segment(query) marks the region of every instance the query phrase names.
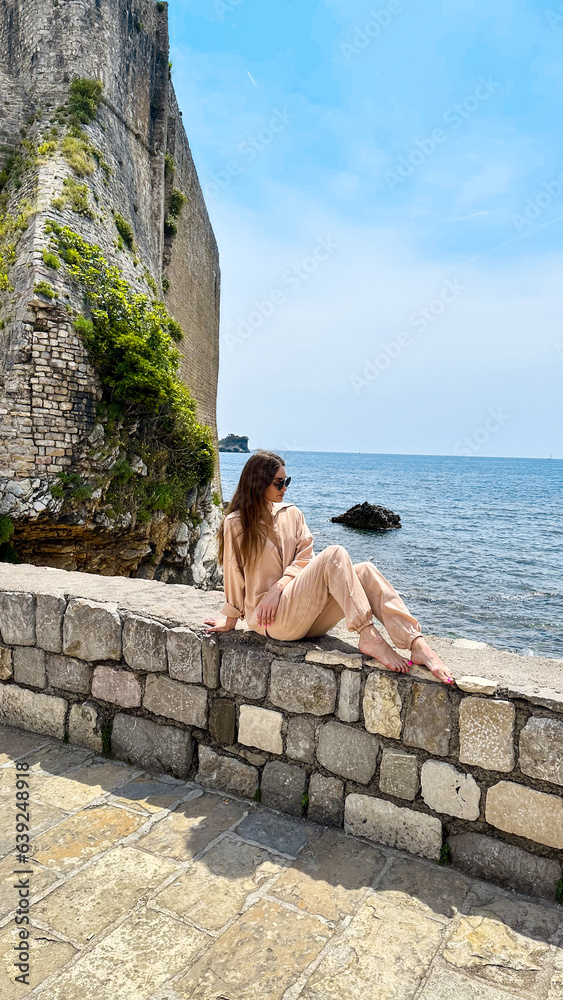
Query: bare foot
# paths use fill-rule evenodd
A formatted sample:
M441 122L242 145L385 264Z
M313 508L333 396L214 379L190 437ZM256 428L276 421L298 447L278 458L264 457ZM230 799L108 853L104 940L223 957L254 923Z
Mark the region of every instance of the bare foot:
M409 662L392 648L372 625L361 630L359 642L359 651L364 655L370 656L392 671L405 673L409 673Z
M423 637L418 637L412 642L410 653L412 662L416 664L426 666L437 678L445 683L453 684L454 680L451 676L448 670L439 657L431 648Z

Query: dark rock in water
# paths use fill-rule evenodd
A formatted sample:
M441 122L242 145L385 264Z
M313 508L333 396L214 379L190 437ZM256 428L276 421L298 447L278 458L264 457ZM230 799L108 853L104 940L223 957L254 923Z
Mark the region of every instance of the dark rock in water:
M400 516L381 506L370 504L366 502L354 506L341 515L331 518L332 522L344 524L351 527L377 531L385 531L401 527Z
M233 434L229 434L224 438L220 439L218 443L218 448L220 452L226 452L249 453L248 442L248 436L238 436Z

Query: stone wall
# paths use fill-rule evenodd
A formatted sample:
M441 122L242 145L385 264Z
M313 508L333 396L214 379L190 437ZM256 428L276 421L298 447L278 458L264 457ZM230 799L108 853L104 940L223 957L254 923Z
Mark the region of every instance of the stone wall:
M101 386L80 338L73 331L69 310L84 311L81 296L61 269L55 273L44 264L41 251L49 244L43 227L47 217L68 225L100 249L138 291L150 295L155 286L170 312L183 328L181 376L198 402L198 418L211 427L217 445L215 409L218 367L220 273L217 248L169 74L167 5L145 0L0 0L0 98L9 111L0 124L0 166L24 135L35 147L43 142L53 121L56 107L67 99L70 80L76 76L100 79L105 87L96 117L83 131L103 156L111 171L107 177L101 167L79 181L87 185L92 218L52 204L73 172L60 150L39 160L10 192L8 212L14 216L26 201L31 207L28 227L19 238L16 260L9 275L13 289L0 295L0 512L14 520L23 558L41 564L103 572L158 574L201 584L191 571L198 538L190 525L189 538L177 542L178 522L164 525L160 516L148 527L109 522L95 504L86 504L70 522L49 489L61 472L97 473L89 458L100 429L96 422L96 403L101 399ZM165 240L164 221L172 185L186 194L176 239ZM214 528L217 518L210 504L212 490L222 494L218 467L209 488L191 499L196 515ZM121 213L133 228L135 248L118 247L113 211ZM51 301L33 290L41 280L49 282L59 297ZM165 171L166 153L174 157L175 172ZM202 582L218 579L216 563Z
M53 576L19 591L0 584L0 720L115 756L154 771L162 771L262 803L295 816L344 827L348 832L438 861L449 861L472 874L553 899L561 876L563 852L563 696L545 697L476 677L458 677L454 689L445 687L420 668L399 677L327 637L285 644L242 630L206 636L189 614L190 588L182 588L175 607L186 606L186 615L164 609L155 615L158 599L143 614L142 595L107 602L79 596L74 573L67 588L61 572Z

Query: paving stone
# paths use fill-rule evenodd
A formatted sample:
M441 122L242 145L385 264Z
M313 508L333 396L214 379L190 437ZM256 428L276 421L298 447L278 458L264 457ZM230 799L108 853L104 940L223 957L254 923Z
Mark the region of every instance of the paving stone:
M210 707L208 728L213 739L217 742L223 744L231 744L235 742L236 736L236 706L234 702L227 699L216 698L211 703Z
M501 781L487 790L486 801L486 822L499 829L557 849L563 848L563 797L542 792L511 782Z
M310 778L308 794L308 817L311 821L329 825L342 826L344 811L344 782L340 779L325 776L319 773L314 773Z
M386 857L376 848L349 837L336 830L327 830L302 852L294 864L283 873L269 890L269 894L300 909L336 922L354 912L365 891L382 872L386 864Z
M285 991L294 983L320 952L333 933L329 927L316 918L303 913L297 913L273 902L261 900L246 910L234 925L222 935L174 985L176 992L187 1000L209 1000L213 997L228 996L242 997L246 1000L281 1000Z
M190 683L201 683L203 678L201 642L195 633L187 627L179 627L167 630L168 670L171 678Z
M501 890L494 886L481 882L474 883L463 907L464 912L470 916L483 917L509 927L516 933L530 939L540 940L545 943L553 944L561 941L561 912L557 906L546 906L538 900L530 901L518 895Z
M91 857L131 834L146 821L146 817L127 810L106 805L99 805L88 809L87 818L80 812L64 819L55 826L33 839L33 857L49 869L64 872L82 865Z
M283 753L282 729L283 717L281 713L249 705L241 705L239 712L239 728L238 741L243 744L277 754Z
M145 691L143 699L143 707L158 715L201 728L206 728L207 722L207 706L208 694L204 688L174 680L162 675L149 675L146 680Z
M367 677L365 686L363 702L364 722L366 730L396 739L400 738L402 725L401 718L402 699L399 690L398 682L395 678L373 671Z
M0 685L0 720L7 724L62 739L64 735L64 724L67 706L67 702L62 698L28 690L12 683L7 685Z
M2 991L2 1000L19 1000L34 988L65 965L77 954L77 950L71 944L48 935L44 935L33 925L29 928L33 943L32 961L29 962L29 971L28 986L15 982L14 977L20 970L14 968L13 964L15 959L14 945L22 928L13 920L0 930L0 973L3 982Z
M302 996L308 1000L320 998L364 998L372 1000L410 1000L439 947L443 925L427 916L422 909L412 905L401 907L376 897L366 900L326 954L309 980Z
M226 837L209 850L201 861L196 862L158 895L155 902L167 910L180 915L186 915L199 926L209 930L218 930L241 911L249 894L258 890L283 870L279 857L275 860L265 849Z
M555 898L556 887L561 875L561 864L557 861L534 855L518 847L492 837L474 832L449 835L448 842L451 846L453 865L470 875L491 882L496 882L524 893L541 896L550 900Z
M319 650L307 650L305 658L306 662L310 662L329 665L342 665L353 670L362 670L363 658L361 654L357 654L347 653L336 650Z
M177 974L205 945L209 938L204 932L144 905L134 912L69 969L61 974L49 987L49 1000L67 1000L71 997L94 997L98 1000L114 1000L125 997L129 1000L144 1000L162 987L172 975ZM171 995L165 986L167 998Z
M225 650L222 654L220 673L220 683L225 690L255 700L261 700L266 696L269 670L269 662L262 652L240 648Z
M93 763L93 756L87 749L80 749L51 739L47 744L40 748L36 749L20 758L21 762L25 761L29 768L28 774L33 775L42 773L49 777L63 774L73 768L81 766L86 762Z
M514 739L515 707L511 702L472 697L462 699L459 712L460 740L459 758L461 762L475 765L488 769L507 772L514 768Z
M128 615L125 619L123 625L123 656L126 662L132 669L152 672L167 671L166 639L168 630L162 624L140 616Z
M108 665L97 665L94 670L92 681L92 697L104 701L126 708L141 706L141 686L137 675L125 669L112 667Z
M391 747L384 747L381 761L379 786L382 792L412 801L416 796L419 788L418 763L416 756Z
M152 771L168 771L179 777L187 777L193 754L194 740L190 733L173 726L161 725L150 720L118 713L114 718L111 736L111 745L113 753L120 759L139 765Z
M498 684L491 680L477 676L468 676L470 675L459 678L455 682L457 687L463 691L468 693L475 694L479 693L489 695L495 695L498 688Z
M315 719L311 719L304 717L293 717L288 720L288 724L286 742L286 752L288 757L313 764L315 760L315 736L318 723Z
M40 735L25 732L20 729L9 726L4 724L0 724L0 766L10 760L16 760L31 751L39 748L45 746L49 741Z
M219 687L220 683L220 673L221 653L217 639L212 636L204 636L201 647L203 680L203 684L209 689L215 689Z
M89 805L96 799L124 784L131 777L132 771L117 761L104 761L88 762L66 774L48 779L34 793L35 797L46 803L69 812Z
M417 909L422 908L427 916L447 922L456 916L464 904L470 889L470 882L458 873L454 871L429 865L413 857L405 858L400 855L394 855L391 864L377 884L377 894L389 901L403 906L414 905Z
M442 826L440 820L417 811L397 806L391 802L352 792L345 798L345 832L365 837L379 843L405 850L411 853L437 860L442 846Z
M548 946L541 941L533 940L515 932L499 920L492 920L480 914L461 918L449 939L443 954L444 961L449 965L461 970L471 977L501 988L517 989L522 993L528 993L536 988L541 971L541 966L549 952Z
M421 784L422 796L426 804L435 811L468 820L475 820L479 819L481 791L472 775L460 772L449 763L427 760L421 767Z
M39 688L45 688L47 682L45 666L45 652L41 649L29 646L20 646L13 649L13 674L14 680L17 684L26 685Z
M47 675L49 686L78 693L89 694L92 678L92 668L90 664L76 658L55 654L48 654L46 658Z
M67 604L66 599L52 595L38 594L36 598L36 642L39 647L48 652L57 653L62 652L62 626Z
M261 802L266 806L294 816L301 816L303 812L302 802L307 786L307 774L303 769L297 766L279 761L271 761L266 764L262 773L261 788Z
M30 870L30 884L33 894L39 893L53 885L60 877L54 872L48 871L29 855L24 866L14 865L14 856L11 850L7 857L0 860L0 919L4 919L7 915L15 909L18 899L14 887L14 883L18 877L14 875L14 868L23 867ZM0 970L2 970L2 950L0 946Z
M37 801L33 796L36 788L45 780L37 775L30 779L32 799L30 811L30 841L35 847L35 838L51 827L56 827L57 823L65 819L66 815L64 811ZM11 769L13 777L8 779L7 786L10 791L9 798L3 800L4 807L0 812L0 855L7 855L12 863L12 870L17 867L14 856L15 812L12 808L15 792L15 775L19 776L19 772ZM10 910L14 908L13 893Z
M243 817L246 808L244 804L228 797L205 793L178 805L173 812L154 823L149 832L136 841L136 846L157 855L161 854L181 862L190 861L210 843L236 823Z
M402 740L405 744L421 748L439 756L448 755L452 726L452 704L449 694L442 685L438 686L430 683L421 683L414 681L409 698Z
M102 734L103 717L98 706L93 702L88 701L81 703L74 703L71 707L69 717L69 742L80 746L87 747L98 753L102 753L104 746Z
M345 778L365 784L371 780L375 772L379 742L374 736L363 731L332 721L322 726L319 731L317 757L320 764L328 770Z
M361 674L347 669L342 671L341 675L338 705L338 716L341 721L346 722L357 722L360 717L360 696Z
M33 646L36 642L36 606L34 597L31 593L7 592L0 592L0 634L4 643L10 645L22 645Z
M432 970L425 986L417 1000L459 1000L500 1000L514 1000L514 993L507 993L483 982L472 980L453 971L449 968L445 969L440 967Z
M13 675L12 649L8 647L0 645L0 681L5 681L11 679Z
M333 713L335 709L337 685L333 671L311 664L307 668L303 664L282 660L274 660L271 665L270 698L273 704L289 712L309 714L319 716Z
M563 723L554 719L531 717L527 722L520 735L519 754L519 766L524 774L563 786Z
M259 786L259 773L257 768L230 757L220 755L208 747L200 744L198 749L199 767L196 781L202 785L249 798L253 798Z
M158 781L148 774L143 774L131 780L116 789L109 797L109 803L116 802L125 805L141 807L149 813L154 813L164 809L168 809L177 804L179 799L184 798L190 787L181 781Z
M236 829L236 834L245 839L256 842L266 847L294 857L309 839L313 828L304 822L261 808L243 819Z
M103 604L82 598L74 598L69 602L63 621L63 650L65 654L89 661L108 660L120 660L122 655L122 633L121 622L115 604Z
M36 918L61 934L83 944L87 942L89 935L99 933L129 911L147 890L155 888L175 871L176 864L163 857L157 857L131 846L117 846L87 867L71 877L61 886L53 890L48 896L34 904L34 914Z
M555 958L552 977L551 978L549 992L547 1000L562 1000L563 996L563 950L558 947Z

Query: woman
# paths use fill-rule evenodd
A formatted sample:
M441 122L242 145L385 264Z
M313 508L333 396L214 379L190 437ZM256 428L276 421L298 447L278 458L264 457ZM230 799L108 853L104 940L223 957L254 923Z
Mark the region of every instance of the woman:
M447 669L422 636L419 623L409 612L394 588L370 562L353 564L345 548L339 545L330 546L314 556L312 536L301 511L293 504L283 501L289 481L282 457L274 453L258 450L246 462L220 528L218 562L223 564L226 601L220 613L227 619L220 624L216 618L205 619L209 632L226 632L236 627L237 620L244 617L252 630L277 640L292 640L317 637L324 634L344 617L349 630L359 632L359 652L377 660L393 672L408 672L412 663L424 665L442 682L453 683ZM401 649L410 649L410 660L405 659L388 644L372 623L373 614L381 621L394 643Z

